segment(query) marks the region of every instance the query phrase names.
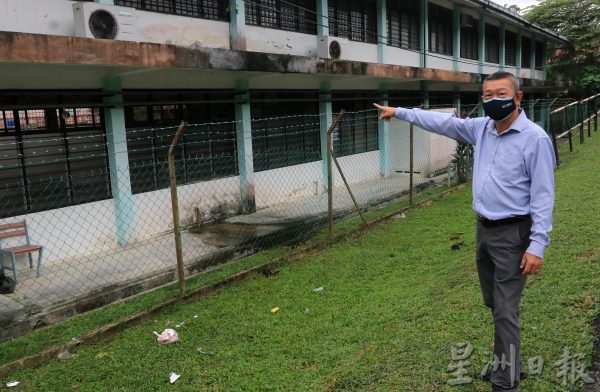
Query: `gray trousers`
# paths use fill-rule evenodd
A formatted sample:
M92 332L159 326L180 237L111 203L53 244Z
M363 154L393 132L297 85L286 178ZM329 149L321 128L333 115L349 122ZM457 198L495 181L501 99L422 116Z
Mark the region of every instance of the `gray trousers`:
M529 219L525 221L490 227L485 227L481 222L477 222L476 239L476 262L484 303L492 309L495 326L494 343L494 368L491 374L491 381L495 390L517 391L521 369L520 352L520 338L519 305L526 278L522 273L520 265L524 253L529 245L532 221Z

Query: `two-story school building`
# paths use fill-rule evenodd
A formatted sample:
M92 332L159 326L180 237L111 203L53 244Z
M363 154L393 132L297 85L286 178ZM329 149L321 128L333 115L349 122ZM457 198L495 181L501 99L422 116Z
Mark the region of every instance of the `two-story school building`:
M478 103L483 76L501 69L518 75L528 100L541 97L558 86L546 80L546 54L549 43L565 43L566 39L489 0L116 0L80 1L58 0L3 0L0 7L0 220L29 219L32 233L44 232L46 242L64 243L64 231L52 227L80 227L72 239L78 246L58 246L46 256L54 259L91 253L170 230L171 223L166 154L178 123L183 119L190 124L178 153L178 183L198 199L182 203L182 218L190 220L196 208L208 211L217 203L230 202L246 213L290 197L324 191L326 185L325 133L340 108L350 112L335 134L335 149L343 164L364 168L347 172L351 182L394 175L393 138L386 123L376 121L375 112L367 112L374 100L389 105L471 107Z

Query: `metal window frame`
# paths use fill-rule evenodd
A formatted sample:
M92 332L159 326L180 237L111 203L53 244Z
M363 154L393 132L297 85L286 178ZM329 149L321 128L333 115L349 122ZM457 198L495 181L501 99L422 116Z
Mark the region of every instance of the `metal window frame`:
M429 52L435 53L448 56L452 56L453 50L453 10L433 3L428 3L428 23L429 29L428 33L429 37ZM432 39L434 35L436 39Z
M229 15L228 8L229 4L227 0L114 0L114 4L119 6L130 7L145 11L175 15L187 17L192 17L202 19L224 21L229 21ZM198 8L198 12L183 13L182 9L193 9ZM211 2L215 5L211 7L205 7L207 2ZM164 6L152 5L159 2L166 4Z

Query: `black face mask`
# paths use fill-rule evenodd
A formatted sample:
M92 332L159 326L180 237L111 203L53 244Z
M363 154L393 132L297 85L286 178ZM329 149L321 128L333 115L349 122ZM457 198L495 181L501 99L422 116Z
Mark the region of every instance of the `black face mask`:
M491 118L496 121L501 121L509 117L511 113L515 110L516 106L514 99L514 96L510 98L495 98L487 100L483 100L483 108L486 114Z

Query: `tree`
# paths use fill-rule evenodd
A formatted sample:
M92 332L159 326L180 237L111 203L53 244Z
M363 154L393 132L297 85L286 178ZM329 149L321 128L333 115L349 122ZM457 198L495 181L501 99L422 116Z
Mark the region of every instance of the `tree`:
M517 13L521 13L522 11L522 10L518 5L504 4L504 7Z
M557 45L549 47L549 73L551 77L568 81L572 87L583 90L584 94L591 94L600 91L600 0L542 0L539 4L532 7L526 12L525 16L529 21L550 29L562 35L572 42L568 45Z

